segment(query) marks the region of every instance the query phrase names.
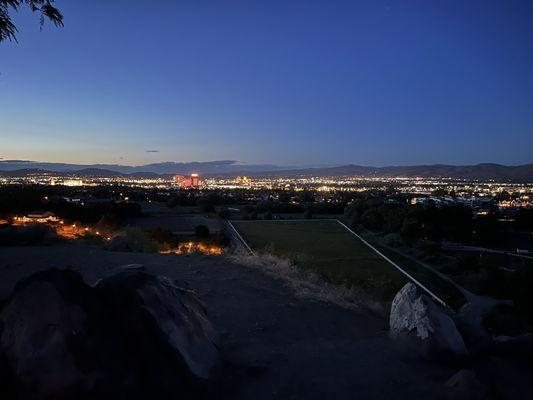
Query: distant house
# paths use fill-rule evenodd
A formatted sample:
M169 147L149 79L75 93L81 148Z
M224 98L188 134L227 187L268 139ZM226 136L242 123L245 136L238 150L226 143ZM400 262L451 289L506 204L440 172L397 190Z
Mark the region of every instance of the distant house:
M510 208L521 208L528 207L532 206L532 203L524 200L518 199L511 199L513 200L508 200L500 201L497 206L501 209Z
M64 197L63 196L63 200L64 200L69 203L81 203L81 199L80 198Z
M87 205L111 203L115 201L111 198L105 198L83 197L75 198L71 197L63 197L63 201L64 200L69 203L77 204L82 206Z
M24 216L14 216L14 224L20 224L43 223L57 223L61 221L56 217L54 213L47 211L45 212L35 212L28 214Z

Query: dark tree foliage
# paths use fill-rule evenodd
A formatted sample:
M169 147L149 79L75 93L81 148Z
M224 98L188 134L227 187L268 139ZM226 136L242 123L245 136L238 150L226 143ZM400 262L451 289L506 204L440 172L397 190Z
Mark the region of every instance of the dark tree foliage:
M230 211L227 207L222 207L218 212L219 217L223 219L227 219L229 218L231 214Z
M273 209L273 205L272 201L268 200L262 200L264 201L259 201L256 206L257 211L260 212L265 212Z
M500 233L500 225L498 221L498 214L491 214L493 215L478 217L474 222L473 227L473 231L475 242L481 245L486 246L495 246L499 243L501 234Z
M361 225L367 229L385 234L392 233L398 233L405 244L413 244L420 240L427 240L437 242L441 240L448 240L460 242L470 242L472 238L473 217L471 212L468 208L458 205L449 205L438 207L431 203L424 205L409 205L405 203L389 202L385 198L363 197L354 201L345 208L345 215L350 218L353 226Z
M195 235L200 238L208 238L210 234L209 228L205 225L197 225L195 228Z
M432 196L437 197L443 197L447 195L448 195L448 191L442 188L438 188L440 189L433 190L431 193Z
M117 215L113 214L104 214L100 219L97 224L97 228L104 231L112 231L116 230L120 227L121 223L120 219Z
M111 199L107 202L83 205L79 203L74 203L64 200L65 196L75 196L77 193L71 193L71 189L59 186L8 186L0 187L0 219L4 218L7 219L15 215L39 211L50 211L54 213L59 217L68 221L78 221L81 223L97 223L101 218L107 214L112 214L121 222L126 219L142 215L142 210L140 204L129 202L116 202ZM86 193L85 189L79 194L86 195L97 193L97 191Z
M303 204L310 203L314 203L315 201L315 194L311 191L307 190L303 190L305 191L299 192L297 196L300 203Z
M522 231L533 231L533 209L521 208L516 216L515 223L515 229Z
M31 11L40 14L40 24L42 28L46 19L50 20L54 25L59 27L63 26L63 16L59 10L53 6L54 0L0 0L0 42L5 40L16 41L17 28L14 24L10 16L10 12L18 10L25 5L29 7Z
M177 236L173 234L170 230L158 227L156 228L150 232L150 238L155 241L162 244L164 243L173 245L171 244L177 245L179 241Z
M213 212L215 211L215 207L211 199L207 197L203 198L199 198L197 202L200 212Z
M45 245L51 244L58 241L59 239L55 231L51 227L43 225L31 225L33 226L17 227L8 227L10 228L0 230L0 246L18 246Z

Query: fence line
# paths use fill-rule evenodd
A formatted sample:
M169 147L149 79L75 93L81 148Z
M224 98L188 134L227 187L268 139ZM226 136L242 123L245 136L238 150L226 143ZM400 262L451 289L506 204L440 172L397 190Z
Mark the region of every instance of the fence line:
M349 232L355 236L367 246L407 277L415 284L427 293L437 302L445 307L450 308L443 300L409 273L373 246L354 231L341 221L337 219L294 219L292 220L263 220L265 221L258 220L238 221L241 222L300 222L304 221L308 222L325 221L335 221L345 228ZM250 254L255 255L252 249L231 222L229 219L227 222L234 232L250 253Z
M392 265L427 293L436 301L445 307L450 308L442 299L435 294L429 289L410 274L389 258L373 246L341 221L337 219L336 221L370 248L380 256Z
M240 234L231 222L230 220L227 220L228 224L232 229L237 236L247 249L250 253L252 255L256 255L248 244Z

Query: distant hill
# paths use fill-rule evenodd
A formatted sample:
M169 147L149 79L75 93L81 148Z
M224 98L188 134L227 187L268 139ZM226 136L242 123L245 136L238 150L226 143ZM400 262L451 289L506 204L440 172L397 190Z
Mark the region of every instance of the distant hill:
M28 168L24 169L12 170L4 171L0 170L0 176L7 177L24 177L32 175L34 175L53 174L57 172L52 171L34 168Z
M139 166L131 166L108 164L95 164L91 165L41 162L22 160L0 160L0 171L13 171L27 169L36 169L63 172L77 172L85 170L105 170L123 174L145 173L160 174L189 174L193 173L206 174L215 174L230 173L242 169L252 172L263 171L274 171L288 168L274 165L244 165L232 160L227 160L203 162L190 162L186 163L176 162L169 162L155 163Z
M89 178L110 178L119 177L142 178L158 178L172 175L163 175L151 172L136 172L129 174L127 174L109 170L96 168L86 168L78 170L62 172L63 171L55 171L39 169L24 169L5 171L0 171L0 176L9 177L24 177L34 175L59 175L64 177Z
M435 165L405 166L372 167L355 165L349 165L325 168L317 168L295 169L259 172L239 171L239 174L245 174L256 177L263 176L277 177L292 176L299 176L304 177L315 176L319 177L332 176L389 177L401 177L412 178L416 177L427 178L448 178L478 180L508 180L526 182L533 182L533 164L529 164L518 166L507 166L496 164L480 164L469 166L464 166L442 165L439 164Z
M86 168L79 170L66 172L65 175L70 175L80 177L85 177L106 178L110 178L115 177L124 176L125 174L118 172L105 169L95 168Z
M20 177L35 174L61 174L65 176L88 177L122 177L145 178L169 177L175 174L186 174L197 172L204 176L221 177L230 177L240 175L246 175L254 177L304 177L315 176L319 177L330 176L390 177L450 178L476 180L490 180L528 182L533 182L533 164L529 164L517 166L509 166L487 163L483 164L459 166L438 164L426 165L374 167L355 165L348 165L324 168L312 168L294 169L278 167L272 169L271 165L262 165L244 166L227 162L191 163L165 163L134 167L125 167L127 172L116 170L112 166L103 169L100 165L88 166L84 168L73 168L78 165L61 164L61 168L54 168L55 164L20 161L0 161L0 176ZM48 168L13 168L20 165L41 166L48 166Z

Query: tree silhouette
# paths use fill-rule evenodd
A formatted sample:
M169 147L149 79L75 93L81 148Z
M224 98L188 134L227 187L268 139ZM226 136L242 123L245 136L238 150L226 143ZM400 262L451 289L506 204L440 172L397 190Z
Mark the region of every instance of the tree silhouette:
M16 35L18 30L12 21L9 13L13 11L17 11L25 5L29 7L32 12L40 13L40 20L41 30L46 18L47 19L53 22L55 26L63 27L63 16L59 10L52 5L55 0L0 0L0 42L1 42L7 39L17 42Z

